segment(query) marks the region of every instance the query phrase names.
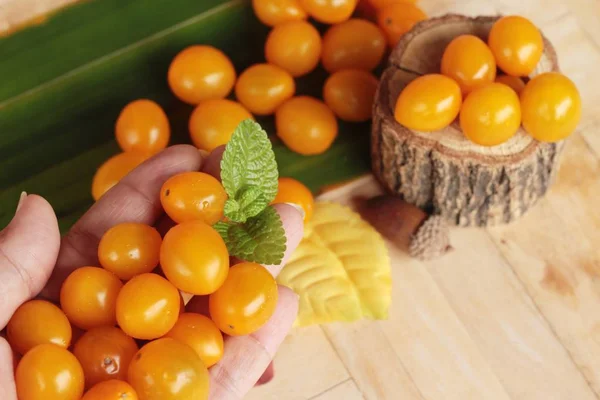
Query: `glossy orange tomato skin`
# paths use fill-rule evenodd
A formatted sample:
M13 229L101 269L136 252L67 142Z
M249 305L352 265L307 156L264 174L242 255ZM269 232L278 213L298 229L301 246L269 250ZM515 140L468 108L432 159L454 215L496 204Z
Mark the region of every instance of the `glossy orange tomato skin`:
M307 14L301 6L299 0L253 0L252 3L254 11L258 19L264 24L272 27L284 23L292 21L304 20L307 18Z
M418 1L416 0L368 0L373 7L377 9L381 9L391 4L398 3L398 2L415 3Z
M229 269L229 256L226 245L219 234L210 226L201 221L188 221L171 228L164 238L160 253L160 258L162 269L165 275L176 287L185 292L197 295L207 295L218 289L226 279Z
M116 322L115 308L117 297L123 285L116 275L111 272L101 268L87 266L74 270L63 283L60 293L60 299L61 307L73 325L85 330L101 326L113 326Z
M531 79L522 91L520 99L521 104L523 125L526 131L539 141L548 142L555 142L564 139L573 133L581 119L582 107L579 91L573 82L561 73L549 72L537 76Z
M412 29L415 24L426 19L426 14L417 6L409 2L400 1L392 3L385 6L378 11L377 16L378 24L385 33L388 41L388 45L393 48L404 34Z
M83 394L84 386L84 376L82 368L75 356L66 349L53 344L43 344L35 347L25 354L17 367L15 378L18 400L55 400L79 400Z
M179 316L181 300L180 294L173 284L157 274L149 273L139 275L133 278L124 285L117 299L116 311L118 324L127 335L137 339L152 340L165 335L175 324Z
M278 192L272 204L285 203L291 203L300 206L304 211L304 221L306 222L310 220L312 216L314 207L314 198L312 192L303 184L299 181L288 177L280 177L278 183Z
M235 83L236 73L233 65L229 58L221 51L211 46L203 45L195 45L182 50L173 60L168 71L168 80L170 88L179 99L189 104L196 105L205 100L224 98L230 93Z
M338 125L334 113L322 102L314 98L307 96L299 96L291 99L281 105L276 112L276 122L277 134L287 147L300 154L307 155L314 155L323 153L333 144L338 132Z
M490 48L496 59L497 64L506 74L516 76L526 76L532 73L540 60L542 55L544 46L542 36L539 30L532 22L525 18L518 16L507 16L501 18L493 25L489 35L488 42Z
M139 274L150 272L158 265L159 259L159 251L162 240L160 235L156 229L145 224L139 223L123 223L115 226L108 230L103 236L100 241L98 249L98 257L102 267L113 273L120 279L126 281Z
M345 121L354 122L363 122L371 119L374 100L378 84L378 79L372 74L366 71L358 70L342 70L331 75L326 81L323 90L323 97L326 104L335 114L339 118Z
M386 40L384 34L378 26L368 21L360 19L351 19L347 21L329 28L323 37L322 58L322 63L325 69L331 73L346 69L358 69L370 71L377 67L381 61L386 49Z
M133 387L123 380L114 380L114 379L99 383L93 387L83 396L82 400L138 400L138 397Z
M497 83L493 83L474 90L465 100L462 107L460 117L460 125L464 135L474 143L485 146L494 146L505 142L515 135L521 125L521 112L518 95L512 89L505 85Z
M496 77L495 82L498 83L504 84L508 86L514 90L519 96L525 87L525 83L521 78L513 76L507 75L500 75Z
M258 115L269 115L274 113L277 107L294 95L295 91L295 83L293 77L285 70L277 66L268 64L256 64L245 70L240 76L235 87L236 98L252 113Z
M265 44L265 56L268 63L278 66L289 72L294 77L299 77L307 74L316 68L320 60L322 49L322 40L320 35L316 28L311 24L305 21L293 21L276 26L269 34Z
M10 344L13 349L22 355L37 345L51 343L67 349L71 343L72 335L72 329L67 317L61 309L48 301L40 300L30 300L19 307L15 312L9 321L7 327L7 337Z
M126 153L120 153L110 158L102 164L93 177L92 186L92 195L94 200L98 200L101 196L119 182L124 177L135 168L147 159L148 155L144 153L134 152L128 152Z
M222 185L217 179L210 175L205 173L192 171L181 173L170 178L163 184L161 191L161 203L168 216L174 221L178 223L197 220L205 222L207 224L212 225L219 221L223 216L224 205L227 199L227 195Z
M227 144L231 137L236 127L243 121L247 119L253 119L252 114L244 107L239 103L226 99L214 99L205 101L198 105L191 115L189 123L189 129L192 141L197 148L210 152L219 146Z
M211 317L219 329L226 334L233 336L250 334L261 328L273 314L277 304L278 294L277 283L268 270L261 265L254 263L245 262L232 266L227 279L219 290L209 296L209 308Z
M350 18L356 7L358 0L301 0L301 5L311 17L320 22L327 24L337 24L347 20Z
M441 73L455 80L461 88L463 95L467 94L476 88L493 82L496 76L496 63L493 55L486 43L476 36L472 35L461 35L451 41L444 51L441 64Z
M140 99L129 103L121 112L117 120L115 128L115 133L118 144L124 152L134 151L152 154L156 153L167 147L170 136L170 128L168 119L164 111L158 104L153 101L145 99Z
M133 357L138 350L135 340L125 334L121 329L111 326L104 326L91 329L88 331L78 340L73 349L73 353L77 358L83 369L85 377L85 385L87 389L101 382L113 379L124 380L127 378L127 369Z
M437 74L431 74L419 77L408 84L400 94L395 107L395 120L409 129L426 132L435 131L446 127L451 124L459 113L462 101L460 87L453 79Z
M175 325L165 337L169 337L174 339L191 347L197 354L208 369L222 359L224 347L223 338L222 334L211 319L203 315L194 313L182 313Z
M201 360L192 348L172 338L162 338L149 343L140 349L130 365L128 373L128 381L136 391L140 400L208 400L209 388L209 377L208 372Z

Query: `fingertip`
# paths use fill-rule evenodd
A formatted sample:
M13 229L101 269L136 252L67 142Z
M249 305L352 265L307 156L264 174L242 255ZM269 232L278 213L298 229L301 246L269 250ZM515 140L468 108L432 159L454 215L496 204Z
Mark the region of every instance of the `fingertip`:
M4 338L0 337L0 399L7 400L16 400L16 390L14 378L14 369L15 369L12 349L8 343Z
M203 166L202 171L211 175L221 181L220 173L221 169L221 162L225 149L224 145L216 148L209 154L205 161Z
M273 273L274 277L278 275L280 271L299 244L303 237L304 231L304 223L303 218L296 208L287 204L276 204L272 206L279 213L286 235L286 250L282 262L278 265L266 266Z

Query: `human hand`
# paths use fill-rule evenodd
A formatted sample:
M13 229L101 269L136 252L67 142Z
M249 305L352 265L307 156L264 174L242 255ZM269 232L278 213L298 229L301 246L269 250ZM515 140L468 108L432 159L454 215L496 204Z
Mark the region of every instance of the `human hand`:
M87 265L98 265L97 250L100 238L110 227L123 222L138 222L156 226L163 233L172 223L163 213L159 198L160 187L170 177L181 172L202 170L218 178L222 148L205 157L192 146L180 145L171 147L139 166L91 207L71 229L68 234L61 239L55 214L49 203L39 196L29 195L21 198L15 217L0 234L0 329L4 328L15 311L21 304L38 295L57 302L62 281L76 268ZM290 288L279 286L278 304L274 315L259 331L247 336L225 337L224 358L209 370L211 380L210 399L217 400L241 399L254 386L270 363L277 349L289 331L297 315L298 297ZM301 214L292 206L281 204L274 206L280 215L286 232L287 246L282 265L265 266L276 277L285 261L302 239L303 223ZM17 400L14 380L12 351L6 340L0 336L0 400ZM206 297L195 297L185 306L187 311L207 314Z

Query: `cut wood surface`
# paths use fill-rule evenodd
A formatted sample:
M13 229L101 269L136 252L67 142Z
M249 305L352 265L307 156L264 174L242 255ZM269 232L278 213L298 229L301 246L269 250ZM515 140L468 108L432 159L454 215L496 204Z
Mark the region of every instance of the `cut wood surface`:
M597 71L600 64L600 0L421 0L419 4L431 15L442 15L449 12L470 15L520 14L532 19L556 48L562 71L575 81L581 92L584 106L583 119L578 132L566 143L555 183L544 197L522 218L510 225L484 229L453 228L451 238L455 250L443 258L425 263L410 259L392 246L393 298L389 320L377 322L362 321L354 324L334 324L296 329L287 338L275 360L275 377L273 381L252 391L248 400L291 399L347 400L364 399L372 400L561 399L598 399L600 395L600 186L600 84ZM378 194L381 190L372 176L326 193L322 198L350 204L352 196ZM66 2L61 0L0 0L0 24L27 18L14 11L26 3L47 11Z

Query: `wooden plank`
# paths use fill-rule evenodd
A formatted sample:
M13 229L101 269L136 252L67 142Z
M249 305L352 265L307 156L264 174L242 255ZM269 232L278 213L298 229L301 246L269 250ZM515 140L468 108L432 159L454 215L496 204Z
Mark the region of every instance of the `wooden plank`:
M307 399L318 395L338 384L347 380L350 376L321 329L317 326L295 329L286 339L279 350L274 362L275 375L273 380L267 384L254 388L246 398L248 400L296 400Z
M360 391L352 379L349 379L338 385L315 397L310 400L363 400L364 398Z

